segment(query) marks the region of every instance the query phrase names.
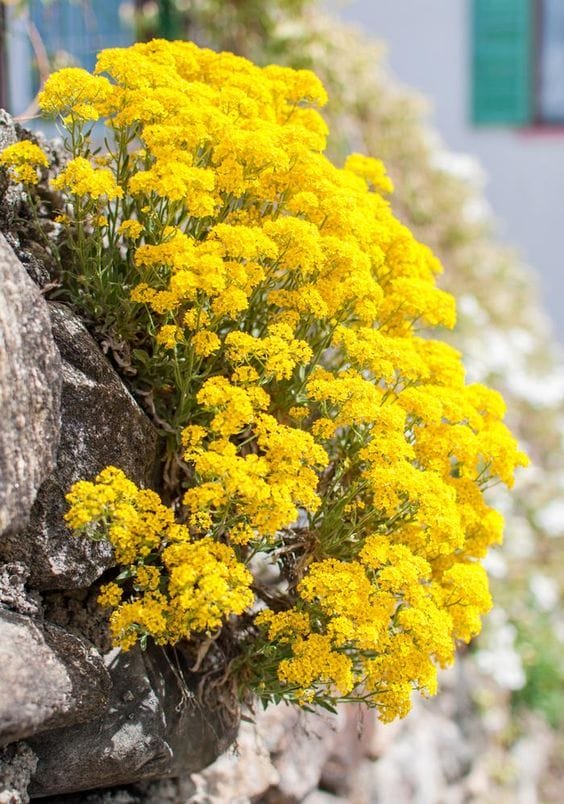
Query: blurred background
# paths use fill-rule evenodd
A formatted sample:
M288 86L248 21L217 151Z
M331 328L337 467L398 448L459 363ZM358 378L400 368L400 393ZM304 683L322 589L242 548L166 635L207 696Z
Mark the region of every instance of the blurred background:
M111 0L0 0L0 103L29 127L57 132L37 118L36 93L51 69L76 64L92 69L97 50L156 37L192 39L212 48L233 50L262 64L273 62L316 70L331 96L325 112L331 128L330 154L338 163L353 149L384 159L397 188L392 201L397 215L440 256L446 269L441 281L458 299L459 322L455 332L443 335L463 352L469 379L496 386L506 397L509 423L533 461L511 493L492 492L492 503L502 510L507 520L505 545L487 558L496 605L479 639L463 652L455 669L444 674L441 694L429 702L416 701L414 712L400 724L366 727L370 746L356 750L346 717L333 726L332 735L299 742L299 758L272 737L288 715L268 715L262 740L272 768L286 755L285 771L259 791L250 782L260 777L256 748L219 763L197 780L203 801L301 801L298 765L320 753L320 740L334 740L318 779L323 801L451 803L466 802L562 802L564 794L564 359L559 343L564 340L564 275L560 237L564 234L564 0L360 0L347 2L303 0L141 0L120 3Z
M564 224L564 206L560 200L564 183L564 3L560 0L398 0L358 0L341 7L342 16L386 43L390 66L400 80L422 92L432 103L433 121L449 149L477 157L487 177L485 195L495 214L500 237L518 247L525 260L534 266L541 276L542 298L554 320L560 340L564 340L564 262L559 236Z

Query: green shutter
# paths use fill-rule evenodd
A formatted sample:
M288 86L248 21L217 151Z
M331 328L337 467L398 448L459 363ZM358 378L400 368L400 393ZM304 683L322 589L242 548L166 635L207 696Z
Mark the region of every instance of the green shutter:
M523 125L531 121L532 117L533 58L532 49L534 34L533 0L473 0L472 118L475 123L490 124Z

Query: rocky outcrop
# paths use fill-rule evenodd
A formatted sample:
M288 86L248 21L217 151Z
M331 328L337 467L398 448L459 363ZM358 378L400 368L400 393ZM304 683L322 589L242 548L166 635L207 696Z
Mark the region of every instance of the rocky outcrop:
M0 533L4 537L19 533L29 520L30 510L39 488L54 467L60 432L61 359L53 338L48 307L36 285L32 282L2 235L0 234L0 408L2 415L0 426Z
M81 478L91 478L109 464L123 469L139 486L150 486L154 483L157 466L157 433L78 318L65 305L49 304L54 337L61 359L62 394L61 403L61 435L55 468L40 488L30 514L29 524L22 538L7 540L1 550L9 561L25 561L30 567L30 581L35 589L69 589L88 586L112 564L111 551L106 543L97 543L71 537L63 519L66 508L65 495L72 483Z
M75 480L92 477L107 465L117 465L141 486L153 485L158 466L158 437L156 431L78 318L64 304L46 303L4 238L0 235L0 276L4 281L0 288L0 335L4 357L0 364L0 408L5 414L0 425L0 528L3 535L0 544L0 559L29 567L29 582L34 589L70 589L88 586L112 564L111 552L106 544L74 539L64 524L65 494Z
M236 735L236 721L227 719L221 710L203 710L195 695L189 677L180 678L175 663L178 659L156 648L149 649L144 653L137 648L127 653L113 651L105 657L112 682L112 691L109 707L102 715L79 726L49 732L30 739L29 743L38 758L38 766L30 789L33 795L59 794L103 785L109 786L170 776L179 776L205 767L227 748Z
M5 749L0 749L0 804L21 804L28 801L27 791L31 777L35 770L37 763L37 759L25 742L13 743Z
M34 620L7 610L0 610L0 746L61 725L74 723L93 718L107 705L110 686L110 679L99 653L84 640L47 622L42 626Z
M25 227L26 200L6 185L0 170L0 230L8 228L6 239L0 234L0 600L0 764L0 804L21 804L29 800L28 785L34 798L52 797L53 802L77 791L138 783L199 771L221 754L235 737L238 717L222 708L203 708L196 695L196 680L160 649L122 653L110 650L105 612L96 604L97 587L114 562L108 546L73 537L64 524L65 494L76 479L92 477L110 463L123 469L140 487L154 487L160 471L160 436L80 320L63 304L47 301L30 275L42 284L50 274ZM6 116L0 115L0 149L23 134Z

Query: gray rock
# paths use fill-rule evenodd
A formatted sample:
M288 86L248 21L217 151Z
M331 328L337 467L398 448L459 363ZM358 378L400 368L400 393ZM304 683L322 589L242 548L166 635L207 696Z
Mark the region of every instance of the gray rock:
M0 610L0 744L6 744L63 724L72 724L93 718L107 705L110 685L109 676L100 655L85 641L49 623L44 629L29 618L4 610Z
M97 598L100 590L98 582L90 587L71 590L57 590L41 593L45 620L54 624L85 639L96 648L101 655L107 654L112 649L112 644L109 626L108 610L98 605Z
M29 570L22 562L0 564L0 604L18 613L33 616L39 615L41 611L41 605L38 594L30 593L25 587L29 574Z
M7 243L0 233L0 409L2 413L0 420L0 533L15 534L27 524L30 509L40 486L54 466L59 433L60 386L60 357L52 336L48 306Z
M301 802L310 792L317 788L322 772L339 732L345 725L344 711L335 716L321 709L313 713L306 713L294 708L279 706L290 710L286 716L286 730L274 749L273 742L269 746L272 754L273 764L279 775L279 781L276 789L282 800ZM264 730L269 721L268 708L261 719L260 728ZM279 721L280 715L273 708L270 713L271 722ZM263 738L268 745L268 735Z
M68 507L64 498L70 487L77 479L91 479L106 466L114 465L124 470L131 479L143 486L152 485L158 464L158 436L156 430L142 411L78 318L64 305L50 304L53 332L62 360L61 434L56 468L40 488L25 533L9 540L0 549L9 561L22 561L30 566L30 584L37 589L70 589L88 586L113 564L110 546L103 542L95 543L73 536L65 524L63 517Z
M211 804L211 799L199 797L197 790L190 777L183 777L178 779L166 779L129 785L125 788L113 788L109 790L90 791L53 797L49 796L41 799L42 804L186 804L206 801L206 804Z
M201 770L226 749L236 735L237 718L222 709L203 708L194 694L194 680L185 674L182 681L174 656L161 649L150 647L145 653L136 648L126 653L113 651L106 657L113 687L109 708L102 717L82 725L46 732L28 741L40 760L30 789L33 796L57 796L76 791L100 787L108 787L179 775Z
M17 222L24 205L24 196L21 185L15 185L10 182L5 171L0 168L0 231L9 232L12 228L17 227ZM4 109L0 109L0 152L20 139L21 129ZM15 242L19 242L16 235Z
M0 804L27 804L29 798L27 791L31 776L37 767L37 758L31 749L23 741L11 745L4 749L0 750Z
M16 142L18 140L15 123L10 115L4 110L0 108L0 152L10 145Z
M39 134L33 134L20 126L4 111L0 109L0 152L7 146L21 140L29 140L39 145L47 156L49 168L42 168L39 183L30 191L20 184L14 184L8 178L7 172L0 168L0 228L22 264L34 282L41 288L59 283L59 269L56 251L47 233L55 234L59 226L53 220L57 211L62 209L63 201L50 185L50 180L54 178L68 157L62 146L48 141Z

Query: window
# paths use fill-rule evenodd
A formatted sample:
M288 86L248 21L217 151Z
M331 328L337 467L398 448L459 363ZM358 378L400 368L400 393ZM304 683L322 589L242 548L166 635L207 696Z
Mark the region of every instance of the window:
M81 66L90 71L94 69L97 52L104 48L129 45L133 40L133 32L125 26L120 16L120 2L115 0L52 0L48 3L44 0L30 0L30 17L38 32L50 60L58 67L63 63Z
M116 0L30 0L27 5L8 7L6 33L7 57L7 70L3 71L4 89L9 101L8 107L13 114L34 115L33 100L39 88L40 76L45 77L49 69L65 66L81 66L91 71L95 64L97 52L102 48L124 46L131 44L134 38L133 27L125 24L120 14L120 9L124 4ZM0 1L0 8L4 9L4 4ZM33 128L33 120L28 123Z
M521 126L535 124L564 124L564 0L473 0L472 118L475 123Z
M539 76L540 80L538 103L538 111L540 119L551 122L564 122L564 2L560 0L544 0L543 5L540 46Z

